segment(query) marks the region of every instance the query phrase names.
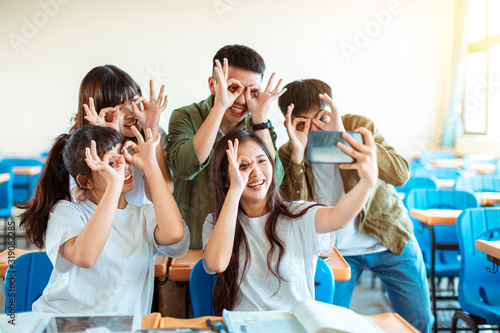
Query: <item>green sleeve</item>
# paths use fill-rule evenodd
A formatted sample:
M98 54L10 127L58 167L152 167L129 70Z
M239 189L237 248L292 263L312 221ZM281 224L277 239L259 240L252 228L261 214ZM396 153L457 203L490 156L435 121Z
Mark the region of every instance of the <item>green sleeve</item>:
M169 160L172 171L176 177L186 180L191 180L205 167L209 164L210 157L203 163L200 162L194 146L193 138L196 132L193 123L185 112L176 109L171 116L169 124Z
M294 201L301 200L309 200L309 193L307 185L304 160L301 164L297 164L291 161L290 156L289 142L278 149L278 154L281 161L284 172L284 176L280 188L283 195L286 200Z

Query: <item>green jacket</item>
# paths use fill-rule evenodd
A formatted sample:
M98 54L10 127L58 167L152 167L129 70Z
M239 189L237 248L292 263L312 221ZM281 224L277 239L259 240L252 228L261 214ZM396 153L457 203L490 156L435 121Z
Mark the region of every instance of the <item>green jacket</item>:
M362 125L373 133L376 146L379 171L379 178L367 203L360 214L358 227L361 232L373 237L395 254L401 254L413 231L413 226L406 209L392 186L400 186L406 183L409 178L409 163L396 152L394 148L389 145L370 119L362 116L349 114L341 117L346 131L353 131ZM316 199L313 171L306 152L303 162L299 165L292 162L290 158L291 154L291 145L289 141L280 148L278 153L285 169L285 177L281 186L281 190L286 198L290 200L306 200L311 201ZM358 171L340 170L345 192L350 191L359 181Z
M169 141L168 150L170 165L173 175L175 189L173 195L184 219L188 224L191 236L191 249L202 249L202 227L207 215L212 212L212 204L209 186L211 163L213 148L207 161L199 161L197 154L194 147L193 138L207 117L213 106L214 96L210 95L206 100L173 110L169 124ZM276 170L279 184L284 176L284 169L276 153ZM239 127L252 130L252 122L251 115L247 115L238 125ZM214 146L224 135L219 129ZM271 128L271 134L274 144L276 143L276 133Z

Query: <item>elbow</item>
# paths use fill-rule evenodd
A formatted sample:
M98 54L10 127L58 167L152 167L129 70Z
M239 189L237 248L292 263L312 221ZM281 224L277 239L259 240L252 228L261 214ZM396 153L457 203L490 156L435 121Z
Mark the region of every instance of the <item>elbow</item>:
M227 269L228 263L225 263L220 260L216 260L218 261L210 261L212 262L207 261L207 264L211 271L212 271L216 273L222 273Z
M95 258L90 257L87 253L87 255L83 255L76 257L73 263L74 264L79 267L82 268L88 269L93 267L99 257Z

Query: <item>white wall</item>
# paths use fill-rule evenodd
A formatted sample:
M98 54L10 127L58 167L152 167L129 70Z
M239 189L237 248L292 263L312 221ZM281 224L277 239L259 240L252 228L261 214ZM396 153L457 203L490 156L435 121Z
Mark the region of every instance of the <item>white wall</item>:
M76 110L79 84L89 70L98 65L113 64L128 72L142 87L144 93L148 94L147 81L154 78L157 86L166 84L170 104L160 120L166 129L171 111L177 107L201 100L208 96L207 79L211 72L211 58L220 47L233 43L245 44L257 50L265 59L268 68L265 81L274 70L288 82L295 79L313 77L325 80L332 85L335 98L343 113L360 113L372 118L389 141L407 157L416 149L438 143L448 93L455 0L357 0L353 1L329 0L300 1L296 0L260 0L138 1L28 0L18 1L0 0L0 150L3 155L31 156L47 149L51 140L64 131ZM287 141L279 109L275 105L270 119L279 127L279 143ZM343 50L348 44L357 49L349 58ZM371 37L362 37L359 30L367 30Z

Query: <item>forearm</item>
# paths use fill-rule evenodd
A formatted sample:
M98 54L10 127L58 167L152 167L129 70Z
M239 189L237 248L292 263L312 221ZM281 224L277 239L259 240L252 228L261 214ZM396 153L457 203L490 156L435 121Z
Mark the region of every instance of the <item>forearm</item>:
M96 209L87 223L78 236L69 240L60 247L59 253L66 259L79 267L88 268L92 267L99 257L108 239L116 213L121 192L121 187L117 186L108 186Z
M271 136L270 129L265 129L261 130L258 130L254 132L265 142L269 149L274 159L275 157L275 153L274 144ZM267 116L268 115L264 115L252 114L252 120L253 124L259 124L264 123L268 121Z
M366 203L371 193L373 186L365 180L361 179L356 186L343 197L342 198L335 207L327 207L319 209L315 217L316 231L319 233L326 233L335 231L343 228L349 224L359 213Z
M214 106L202 125L199 129L195 134L193 138L194 146L200 163L204 163L208 158L215 142L216 138L224 113L224 111L220 107Z
M175 201L164 179L160 169L158 166L151 166L145 169L145 178L150 185L151 199L153 203L158 226L155 230L155 240L158 245L166 246L174 244L180 241L184 235L184 226L181 214Z
M173 193L174 189L174 185L172 177L164 154L162 145L158 145L155 149L156 156L158 165L159 166L164 180L168 187L170 192Z
M204 257L205 261L211 270L218 273L224 272L229 264L233 249L236 223L241 192L237 192L235 193L229 190L224 203L209 240L204 249Z

